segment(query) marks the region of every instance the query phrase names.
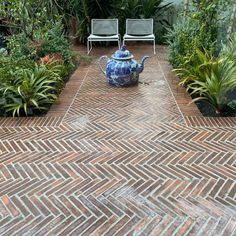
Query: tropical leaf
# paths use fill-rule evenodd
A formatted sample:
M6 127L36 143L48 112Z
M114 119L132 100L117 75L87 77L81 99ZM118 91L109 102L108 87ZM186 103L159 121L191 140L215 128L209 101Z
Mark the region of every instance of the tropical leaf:
M17 78L14 85L6 86L0 89L0 91L3 91L5 98L7 102L4 105L6 112L10 113L14 116L20 116L23 112L25 115L29 115L35 110L45 110L48 105L53 103L57 98L58 87L62 82L59 75L54 72L53 66L50 71L45 65L38 65L36 63L34 69L20 69L14 74L17 74Z

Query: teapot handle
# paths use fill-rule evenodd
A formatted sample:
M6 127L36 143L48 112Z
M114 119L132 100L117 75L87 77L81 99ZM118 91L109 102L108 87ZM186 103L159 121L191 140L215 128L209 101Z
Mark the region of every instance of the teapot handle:
M106 73L103 69L100 62L104 59L106 59L108 62L109 58L109 57L105 55L103 56L102 56L98 59L97 64L98 62L98 66L101 72L106 76Z

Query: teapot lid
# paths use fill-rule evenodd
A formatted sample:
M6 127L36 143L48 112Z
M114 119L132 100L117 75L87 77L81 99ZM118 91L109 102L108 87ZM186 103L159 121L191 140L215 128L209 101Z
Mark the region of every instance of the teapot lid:
M133 58L133 55L129 52L131 51L126 50L126 46L124 45L120 48L122 49L117 50L112 56L113 59L120 60L128 60Z

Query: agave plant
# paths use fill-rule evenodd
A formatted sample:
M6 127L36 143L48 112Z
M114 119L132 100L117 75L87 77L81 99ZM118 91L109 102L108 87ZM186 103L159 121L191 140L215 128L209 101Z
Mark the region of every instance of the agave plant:
M180 68L175 70L181 78L180 84L184 84L187 88L187 91L191 91L189 92L196 97L192 101L204 100L208 101L215 109L217 113L220 113L229 103L227 96L229 92L236 88L236 70L235 61L231 60L230 56L222 56L214 59L211 55L206 52L204 53L197 49L197 53L195 59L194 64L186 66Z
M221 51L221 55L223 56L227 56L228 57L233 61L234 61L236 65L236 33L235 33L232 38L233 39L229 39L228 45L223 45L223 47Z
M12 74L16 78L13 85L5 85L0 89L3 93L6 103L4 107L7 113L10 113L14 116L19 116L22 112L26 115L32 115L34 110L46 110L49 104L52 104L57 98L57 94L58 88L61 84L61 80L58 74L52 70L47 69L46 65L38 65L36 64L34 69L20 69ZM57 69L54 70L57 71Z
M203 99L207 99L210 103L210 104L214 106L216 110L216 113L220 113L229 102L227 96L228 92L232 91L236 86L236 71L234 63L231 62L233 61L227 61L223 60L218 63L216 71L213 68L209 75L207 72L205 75L205 81L201 81L197 80L192 83L188 84L187 90L192 90L191 94L196 94L200 96L200 97L193 99L193 101L201 100Z
M180 78L180 80L179 85L183 85L186 86L191 83L197 80L198 81L205 81L206 79L206 74L210 74L212 69L217 66L213 57L208 51L204 50L204 52L203 52L197 48L196 48L193 53L190 57L186 57L185 61L179 68L172 70L175 71Z

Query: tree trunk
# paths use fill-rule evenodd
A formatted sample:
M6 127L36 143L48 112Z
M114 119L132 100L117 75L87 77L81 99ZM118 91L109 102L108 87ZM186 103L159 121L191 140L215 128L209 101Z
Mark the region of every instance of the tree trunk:
M184 3L184 16L188 15L189 11L189 6L190 0L185 0Z
M71 43L73 44L77 44L77 36L78 24L78 20L75 16L71 16L69 20L69 30L68 28L69 34L69 38Z
M232 9L232 11L230 15L230 21L229 26L227 32L227 39L229 40L232 36L234 26L236 14L236 4L234 3L231 9Z

